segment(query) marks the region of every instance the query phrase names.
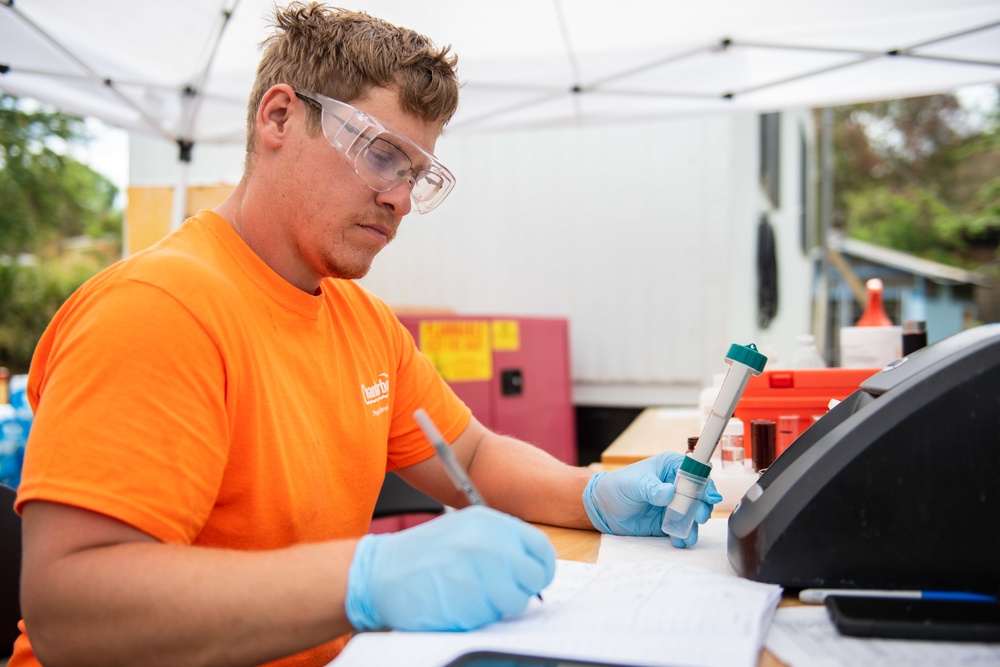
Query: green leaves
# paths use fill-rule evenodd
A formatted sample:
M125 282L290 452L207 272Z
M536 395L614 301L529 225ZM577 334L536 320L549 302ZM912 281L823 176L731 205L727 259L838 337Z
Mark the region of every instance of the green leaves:
M93 262L75 261L40 265L22 265L0 264L0 360L0 366L7 366L14 374L27 372L34 349L45 328L55 313L69 295L100 268Z
M36 343L59 306L85 280L121 255L122 211L115 206L118 190L109 180L66 154L66 147L89 139L82 119L48 110L5 94L0 94L0 364L17 373L26 372Z
M83 121L68 115L31 107L12 96L4 94L0 96L0 237L0 256L15 257L22 253L58 255L60 239L87 234L95 238L112 234L120 237L121 212L113 209L117 188L104 177L61 151L68 145L88 139Z
M966 268L975 268L975 262L967 262L963 256L973 235L986 233L997 220L988 215L966 214L951 210L925 191L915 188L894 189L884 186L876 186L844 194L848 235L855 238L943 263Z
M996 239L1000 232L1000 137L997 133L1000 103L985 117L964 109L953 95L940 95L835 108L835 220L853 237L951 265L974 268L997 254Z

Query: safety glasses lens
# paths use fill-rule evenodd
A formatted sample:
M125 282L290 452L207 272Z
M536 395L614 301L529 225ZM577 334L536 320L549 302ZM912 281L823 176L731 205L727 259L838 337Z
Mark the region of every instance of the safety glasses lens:
M386 192L409 178L411 196L419 213L426 213L440 204L454 187L455 181L450 171L438 162L436 158L402 136L387 130L377 121L348 104L318 94L297 92L299 97L321 108L323 112L323 131L330 144L348 160L364 183L375 191ZM415 169L409 155L415 155L424 166Z
M382 138L377 138L369 143L361 156L364 167L388 184L395 184L405 177L412 165L407 155L394 145Z

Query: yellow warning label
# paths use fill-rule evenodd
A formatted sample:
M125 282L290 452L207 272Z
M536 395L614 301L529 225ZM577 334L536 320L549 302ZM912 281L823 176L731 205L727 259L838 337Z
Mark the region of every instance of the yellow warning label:
M487 380L492 378L492 354L489 322L484 320L439 320L435 321L421 321L420 326L420 349L429 358L445 381L470 381Z
M520 347L520 339L519 322L516 320L494 320L492 323L493 349L500 351L517 351Z

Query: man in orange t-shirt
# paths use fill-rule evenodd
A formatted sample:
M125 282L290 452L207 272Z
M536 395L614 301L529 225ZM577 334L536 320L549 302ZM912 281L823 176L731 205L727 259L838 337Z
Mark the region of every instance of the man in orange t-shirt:
M353 629L465 630L520 612L553 578L555 555L550 542L529 521L627 534L657 535L680 457L665 455L605 475L570 466L525 443L487 431L444 383L385 304L356 284L414 206L423 213L442 203L455 178L432 154L438 136L458 104L455 59L418 34L358 12L295 3L277 12L250 97L246 172L232 196L213 211L201 211L156 245L109 268L85 284L59 311L39 343L30 371L29 394L35 413L16 507L23 516L22 625L10 665L129 664L324 665L337 655ZM453 508L467 506L412 417L425 408L490 507L464 508L391 535L366 535L384 473L389 470ZM697 517L703 523L718 498L711 486ZM678 547L694 543L696 531L687 539L670 538Z

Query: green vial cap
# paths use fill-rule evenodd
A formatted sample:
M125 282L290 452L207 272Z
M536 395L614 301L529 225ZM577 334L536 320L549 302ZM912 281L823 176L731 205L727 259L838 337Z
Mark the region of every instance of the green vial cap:
M726 358L743 364L749 367L756 375L762 372L767 361L767 357L759 352L753 342L745 346L733 343L726 354Z
M704 464L690 456L685 456L680 467L680 469L686 472L699 477L708 478L712 468L708 465Z

